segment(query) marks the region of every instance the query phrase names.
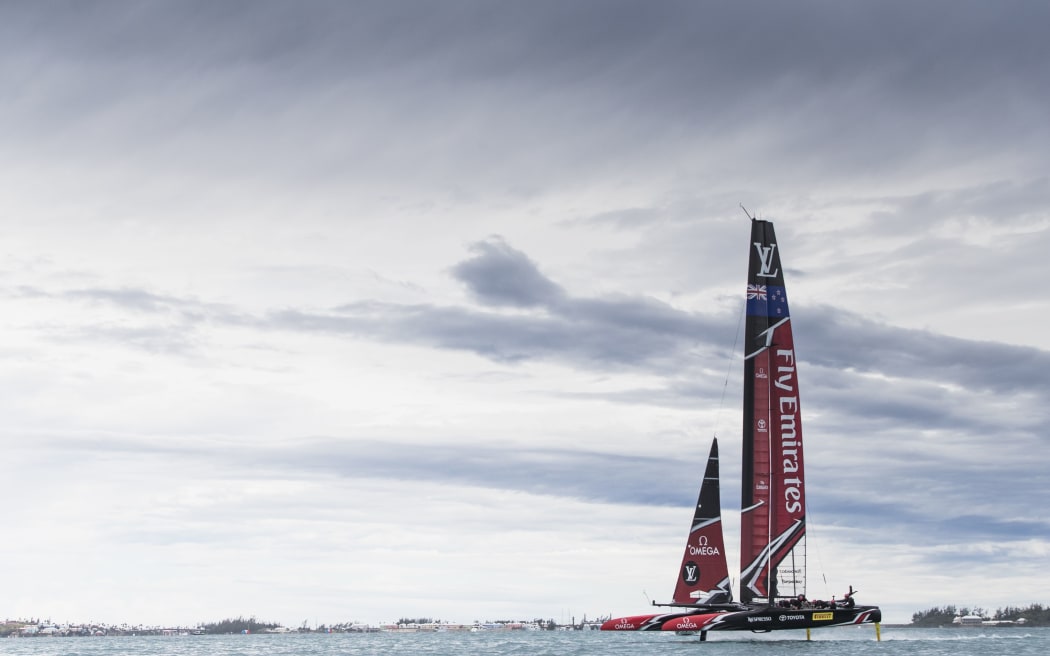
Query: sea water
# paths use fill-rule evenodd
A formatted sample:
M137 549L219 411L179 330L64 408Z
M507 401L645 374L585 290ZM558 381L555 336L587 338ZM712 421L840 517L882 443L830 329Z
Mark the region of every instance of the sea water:
M882 642L877 642L873 625L814 630L808 642L804 631L782 631L760 635L742 632L710 633L705 643L696 636L679 636L672 633L529 631L510 631L411 633L247 635L198 636L44 637L0 639L0 656L536 656L676 656L706 654L725 656L1043 656L1050 654L1050 628L959 628L925 629L882 627Z

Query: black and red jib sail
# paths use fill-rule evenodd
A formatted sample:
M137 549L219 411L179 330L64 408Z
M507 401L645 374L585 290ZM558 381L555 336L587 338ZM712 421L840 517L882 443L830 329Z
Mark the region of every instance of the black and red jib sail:
M722 604L733 601L722 530L720 504L718 447L716 439L712 444L693 519L687 539L673 597L673 605L693 605Z
M763 598L771 602L778 597L794 597L805 592L805 518L806 512L802 431L795 352L780 254L772 223L753 219L752 226L746 303L741 534L741 581L740 600L746 604Z

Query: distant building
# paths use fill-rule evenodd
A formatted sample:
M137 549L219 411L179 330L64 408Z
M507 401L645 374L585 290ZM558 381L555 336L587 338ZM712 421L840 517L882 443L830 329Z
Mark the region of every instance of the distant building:
M977 615L966 615L964 616L957 616L953 621L954 624L965 627L982 626L985 619Z

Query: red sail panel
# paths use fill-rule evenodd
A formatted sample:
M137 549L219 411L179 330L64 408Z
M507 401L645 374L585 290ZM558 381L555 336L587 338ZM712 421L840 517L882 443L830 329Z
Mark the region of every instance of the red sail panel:
M732 596L724 543L720 509L718 448L716 439L712 444L693 519L685 547L673 596L673 603L700 605L732 602Z
M771 600L779 596L794 596L804 593L805 569L804 559L805 505L801 426L794 346L780 254L772 224L767 221L754 220L752 224L746 315L741 553L741 600L747 603L756 598Z
M750 454L748 462L750 473L743 478L742 488L750 493L749 502L743 507L741 522L741 600L748 601L754 596L766 597L764 558L769 543L771 498L770 469L769 394L768 380L769 375L768 350L762 350L755 356L754 371L750 382L751 396L755 410L750 416L749 437L744 449L745 454ZM750 572L744 568L749 564L759 564L761 569ZM757 587L748 583L754 580L762 584Z

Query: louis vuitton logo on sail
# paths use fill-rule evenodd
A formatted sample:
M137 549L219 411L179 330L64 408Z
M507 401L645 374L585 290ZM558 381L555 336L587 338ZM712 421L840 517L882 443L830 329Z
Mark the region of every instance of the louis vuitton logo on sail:
M797 434L799 408L797 395L778 397L778 408L780 415L781 455L784 474L797 474L799 470L799 445ZM790 393L795 393L795 360L793 349L776 349L777 362L774 386L782 391ZM785 508L788 513L795 513L801 510L802 480L797 476L784 479L784 496Z
M684 565L683 575L685 582L691 585L697 583L699 579L699 566L694 562L690 561Z
M775 242L766 247L760 242L753 242L757 251L759 259L760 269L757 275L760 277L776 277L780 269L770 271L773 264L773 257L776 247Z

